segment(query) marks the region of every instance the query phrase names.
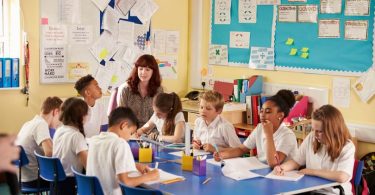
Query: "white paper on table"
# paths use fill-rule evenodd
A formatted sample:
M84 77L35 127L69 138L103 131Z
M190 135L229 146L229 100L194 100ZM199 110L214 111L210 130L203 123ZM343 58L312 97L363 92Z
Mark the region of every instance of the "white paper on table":
M120 20L118 24L118 29L119 27L118 34L118 38L117 40L118 42L128 46L133 45L134 41L134 24L133 22L129 22L124 20Z
M92 25L71 25L69 29L69 44L89 44L92 42L93 36L93 29Z
M257 174L247 170L243 170L239 169L235 166L228 164L226 164L221 170L224 176L237 180L237 181L242 180L249 179L257 177L261 177L261 175Z
M157 30L153 30L152 43L153 41L152 48L152 53L155 54L165 54L166 52L166 39L167 31L163 30L155 29Z
M179 46L180 35L179 31L167 31L166 36L166 53L171 54L178 54L178 50Z
M131 15L133 15L137 16L142 23L143 24L148 23L155 12L156 12L159 7L153 0L137 0L137 1L131 10Z
M272 179L282 180L293 181L297 181L301 179L304 175L300 173L297 172L299 171L288 171L283 173L285 174L281 176L279 175L275 175L273 171L271 172L267 175L266 174L265 178Z
M352 87L354 91L355 91L362 101L362 102L367 103L367 102L375 93L375 72L374 67L372 67L357 80Z
M81 1L73 0L60 0L59 3L59 20L61 24L80 24L81 22L81 12L82 14L81 7Z
M256 23L257 19L257 4L256 0L239 0L238 4L238 17L239 23Z
M333 78L332 85L333 99L333 103L334 105L339 107L348 108L350 103L350 79L346 78Z
M230 48L242 48L246 49L249 48L250 42L250 32L245 32L231 31L230 34Z
M115 5L121 13L125 16L134 5L136 2L136 0L116 0Z
M217 24L230 24L231 22L231 11L230 13L231 7L231 0L215 0L215 18L214 23Z
M116 10L109 6L109 7L106 8L103 16L102 25L102 29L109 31L114 37L117 37L119 29L118 24L120 17L120 16Z
M150 185L163 182L170 180L177 179L181 178L182 180L186 179L182 176L176 175L163 170L159 168L159 180L153 181L145 182L145 184ZM128 177L136 177L141 175L141 173L137 171L138 172L133 172L129 173Z
M234 167L239 167L236 169L247 170L255 170L259 169L268 168L269 166L261 162L255 157L249 157L243 158L239 157L237 158L225 159L225 166L228 165L230 165ZM219 166L221 166L221 163L216 161L213 159L208 159L207 162L208 163Z
M320 0L320 12L323 14L328 14L341 13L342 1L343 0Z
M207 155L210 154L210 153L203 150L194 149L193 152L194 157L197 156ZM181 151L177 151L175 152L170 152L169 154L180 157L182 157L182 155Z
M116 69L115 65L112 61L108 61L105 66L99 65L97 71L96 76L95 74L95 79L98 83L103 93L107 92L109 86L112 79L113 74L114 74Z
M99 11L104 11L104 10L108 5L110 1L111 0L90 0L101 10Z
M102 60L108 61L117 51L119 49L117 45L116 47L116 41L114 37L107 31L105 29L97 41L89 48L90 52L94 55L95 59L99 62Z
M282 5L278 6L278 21L281 22L296 22L297 20L297 6L291 5Z

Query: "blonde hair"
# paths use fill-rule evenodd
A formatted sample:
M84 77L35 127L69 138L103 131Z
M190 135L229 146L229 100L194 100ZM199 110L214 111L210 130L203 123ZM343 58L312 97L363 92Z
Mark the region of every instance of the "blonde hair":
M216 111L222 110L224 105L224 101L223 97L219 92L215 91L207 91L205 92L200 94L199 98L200 100L204 100L209 103L213 104L214 108L215 106Z
M344 146L346 145L347 141L351 139L351 136L348 129L346 125L343 117L339 110L333 106L329 105L324 105L318 109L314 111L311 119L322 122L322 126L324 145L326 146L328 154L331 158L332 163L336 158L338 158ZM314 140L313 145L314 153L318 152L322 145L316 140Z

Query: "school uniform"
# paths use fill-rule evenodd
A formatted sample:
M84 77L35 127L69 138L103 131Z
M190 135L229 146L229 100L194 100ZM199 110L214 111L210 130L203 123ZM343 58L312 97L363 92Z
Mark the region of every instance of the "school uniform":
M166 120L157 117L155 113L151 116L150 121L150 122L154 123L159 133L159 135L163 135L163 128L165 121ZM184 122L185 123L185 119L183 114L184 113L180 112L178 113L177 113L174 119L174 123L175 125L180 122ZM187 129L186 125L185 125L182 134L181 141L183 141L185 133L186 128Z
M352 195L352 186L350 182L352 175L354 164L355 147L351 140L348 140L341 152L339 156L332 162L330 157L327 152L326 147L324 145L319 149L317 153L314 153L313 144L315 137L313 132L306 137L301 145L298 150L295 156L292 157L293 160L300 165L306 165L306 168L326 170L335 171L342 171L349 175L349 180L341 184L343 188L346 195ZM331 187L327 188L315 191L318 193L327 194L339 194L339 190Z
M36 182L38 178L38 165L37 160L34 154L34 150L35 151L40 154L44 154L44 152L41 145L43 141L50 139L49 129L48 124L45 119L38 115L36 115L33 119L25 123L22 127L17 136L16 143L17 145L21 145L24 149L30 164L24 166L21 168L22 172L21 178L21 182L26 183L30 183L29 187L36 187ZM44 181L39 181L44 186L48 186L49 184L44 185Z
M232 147L238 147L242 144L241 143L237 135L233 126L230 122L218 115L209 125L207 125L204 119L200 117L195 120L195 124L194 137L195 140L200 140L202 144L206 144L208 143L213 145L215 144L219 147L225 148Z
M275 146L276 151L277 151L281 152L287 156L286 160L287 159L296 152L297 148L297 144L296 137L292 130L287 127L282 123L277 130L273 134L273 139ZM257 156L260 161L266 161L266 151L267 153L266 139L263 128L263 126L260 122L257 126L251 133L248 137L244 142L243 145L249 149L253 149L256 148L257 150Z
M86 123L84 125L84 130L86 138L89 138L100 133L101 127L103 125L109 124L108 123L107 109L101 102L97 101L96 101L94 106L93 107L89 106L88 115L88 119Z
M98 135L91 138L89 142L89 147L87 163L87 169L86 174L90 176L94 176L98 177L102 187L105 194L112 195L122 195L121 190L119 186L119 181L117 175L122 173L126 173L130 172L137 171L131 150L129 145L124 139L120 138L117 134L110 132L103 132Z

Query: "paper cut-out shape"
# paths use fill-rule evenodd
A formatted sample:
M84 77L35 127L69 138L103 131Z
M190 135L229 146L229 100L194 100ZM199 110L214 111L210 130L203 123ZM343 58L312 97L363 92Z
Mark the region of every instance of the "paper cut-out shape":
M296 48L292 48L290 51L289 55L293 56L297 55L297 51L298 51Z
M305 47L304 46L301 50L301 52L305 53L309 52L309 48Z
M309 57L309 53L302 53L300 57L306 59Z
M288 38L286 42L284 43L287 45L293 45L294 41L294 39L292 38Z

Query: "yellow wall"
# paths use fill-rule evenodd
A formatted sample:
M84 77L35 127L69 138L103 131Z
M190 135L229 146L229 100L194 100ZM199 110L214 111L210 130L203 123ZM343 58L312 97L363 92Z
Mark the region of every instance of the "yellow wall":
M284 84L298 85L320 87L324 87L329 89L329 102L332 103L331 97L332 95L332 80L335 76L311 74L279 71L271 71L255 70L247 68L219 66L213 66L214 77L221 78L235 79L236 78L242 78L243 75L248 76L258 74L263 75L266 82ZM373 98L367 103L361 102L359 98L352 89L351 91L350 106L349 108L340 108L340 110L343 114L347 122L352 123L371 125L375 126L375 98ZM208 0L203 1L203 31L202 50L204 51L202 55L202 64L208 64L208 51L210 20L210 1ZM357 77L349 77L352 83L354 83Z
M21 8L23 11L24 29L28 34L28 38L30 45L31 56L30 69L30 97L29 106L26 108L26 96L22 95L19 90L4 90L0 91L0 132L17 133L24 122L31 119L34 115L39 113L40 106L43 100L48 96L55 96L64 97L75 96L76 94L72 84L47 85L39 83L39 0L21 0ZM157 29L172 30L176 30L180 32L180 40L178 60L178 80L167 80L163 81L163 85L167 90L176 92L181 95L185 93L187 84L187 64L188 8L188 0L154 0L159 5L159 9L153 17L152 22L152 28ZM20 75L25 75L23 70ZM24 79L22 79L21 84L23 83Z

